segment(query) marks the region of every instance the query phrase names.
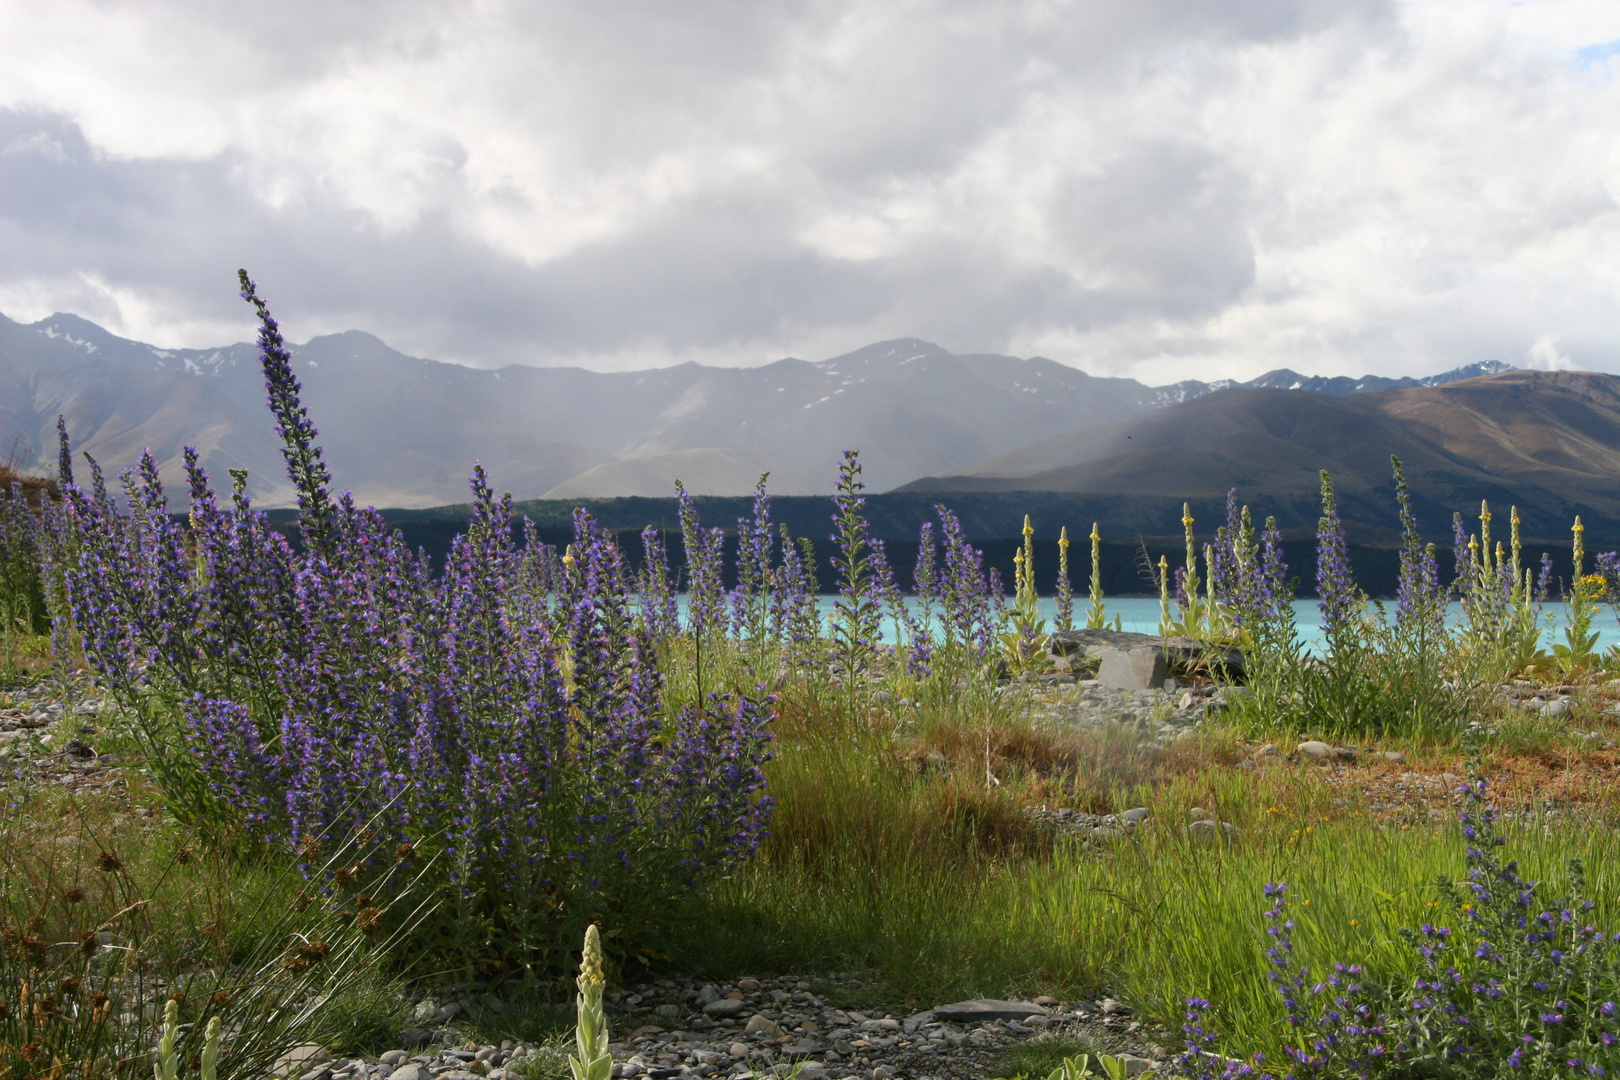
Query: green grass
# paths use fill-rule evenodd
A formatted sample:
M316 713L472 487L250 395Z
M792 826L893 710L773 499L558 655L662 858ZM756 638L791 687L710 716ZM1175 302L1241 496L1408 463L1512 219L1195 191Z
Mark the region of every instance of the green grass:
M1000 1057L989 1075L994 1078L1007 1078L1011 1080L1043 1080L1062 1065L1065 1060L1084 1054L1097 1055L1097 1049L1089 1042L1075 1037L1039 1037L1010 1046Z
M1397 929L1456 914L1438 909L1436 878L1463 879L1463 849L1454 820L1411 826L1375 823L1333 803L1311 769L1238 770L1189 761L1185 772L1151 775L1105 735L1066 749L1078 772L1115 778L1106 809L1149 804L1154 816L1131 838L1091 852L1070 841L1050 842L1026 829L1019 806L1068 790L1037 771L1000 758L1001 788L988 788L981 767L959 759L954 775L920 774L909 766L904 739L792 715L770 778L780 804L773 836L760 858L722 884L705 903L686 953L712 973L876 969L888 1000L909 1010L974 996L1047 993L1069 999L1110 994L1130 1002L1146 1020L1178 1033L1187 996L1208 997L1220 1031L1241 1033L1244 1051L1279 1052L1284 1012L1265 974L1262 888L1271 881L1289 882L1300 962L1319 969L1337 960L1363 963L1378 977L1407 980L1416 970ZM1563 887L1570 858L1584 861L1599 925L1620 925L1620 840L1612 829L1564 821L1553 827L1509 828L1510 851L1553 897ZM1194 804L1241 828L1238 844L1212 848L1190 840L1182 829ZM1034 743L1037 730L982 726L1007 749ZM1221 739L1203 740L1206 755L1219 752Z

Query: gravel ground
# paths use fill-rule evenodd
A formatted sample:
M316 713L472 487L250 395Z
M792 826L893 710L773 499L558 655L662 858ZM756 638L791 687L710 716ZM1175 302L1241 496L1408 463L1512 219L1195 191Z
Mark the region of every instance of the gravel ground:
M1169 1056L1122 1004L1111 1000L1064 1002L1042 997L1030 1002L982 1001L946 1004L905 1017L877 1010L843 1009L830 1004L861 988L857 976L838 975L813 981L795 976L709 982L664 980L608 994L616 1078L724 1077L733 1080L798 1073L803 1077L960 1080L987 1076L1006 1049L1019 1041L1069 1037L1084 1040L1094 1051L1126 1055L1133 1073L1149 1071ZM305 1080L468 1080L472 1076L512 1080L530 1072L523 1062L557 1051L525 1044L480 1045L462 1040L454 1018L488 1003L481 998L450 1002L424 1001L416 1009L423 1022L438 1024L403 1031L400 1048L374 1059L331 1060L312 1047L287 1076Z

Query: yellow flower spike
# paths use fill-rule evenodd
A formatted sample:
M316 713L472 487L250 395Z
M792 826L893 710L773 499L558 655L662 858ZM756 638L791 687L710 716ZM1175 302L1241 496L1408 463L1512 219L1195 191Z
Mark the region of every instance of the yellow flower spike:
M1022 534L1027 537L1033 536L1035 531L1032 525L1030 515L1026 514L1022 531Z
M609 1080L613 1070L612 1056L608 1048L608 1029L602 1005L605 976L599 932L593 923L586 931L579 977L575 980L578 987L576 1038L579 1056L569 1055L568 1062L574 1080Z
M1066 553L1071 543L1067 535L1067 529L1065 525L1060 531L1060 537L1058 543L1060 550Z

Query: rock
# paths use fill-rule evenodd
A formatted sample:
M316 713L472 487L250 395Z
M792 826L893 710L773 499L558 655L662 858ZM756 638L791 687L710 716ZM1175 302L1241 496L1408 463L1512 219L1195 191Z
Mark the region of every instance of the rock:
M896 1074L894 1069L886 1065L881 1065L872 1069L869 1074L870 1080L891 1080Z
M751 978L742 978L737 984L739 989L745 992L753 992L760 989L761 984L758 980Z
M1119 815L1120 821L1127 825L1136 825L1150 817L1150 809L1145 807L1137 807L1125 811Z
M1157 1064L1152 1060L1128 1054L1117 1055L1125 1066L1125 1076L1136 1076L1157 1068Z
M1047 646L1050 655L1063 657L1086 656L1097 658L1099 648L1131 648L1148 647L1163 652L1170 664L1183 668L1205 667L1214 670L1221 670L1230 677L1241 678L1244 671L1244 659L1241 651L1234 648L1225 648L1188 638L1170 637L1099 629L1084 628L1054 632L1049 636Z
M1022 1020L1030 1017L1048 1015L1048 1009L1032 1003L990 999L975 999L937 1007L932 1010L935 1020L950 1023L980 1023L993 1020Z
M728 1050L729 1055L733 1058L738 1059L746 1058L748 1054L749 1050L746 1044L739 1042L734 1042L729 1045Z
M1568 700L1561 699L1548 702L1540 711L1541 716L1548 719L1564 719L1570 715L1571 708Z
M420 1049L434 1042L436 1037L432 1031L422 1028L415 1027L406 1029L400 1033L397 1041L399 1046L406 1050Z
M1131 1011L1129 1007L1111 998L1105 998L1096 1004L1105 1015L1128 1015Z
M1397 751L1384 751L1379 756L1385 761L1397 763L1404 763L1406 759L1404 753Z
M1302 758L1314 761L1326 761L1334 756L1334 749L1330 744L1317 740L1310 740L1298 744L1297 752Z
M745 1001L736 999L720 998L709 1002L702 1007L702 1012L709 1016L722 1019L734 1017L740 1014L745 1008Z
M1215 842L1234 841L1238 838L1239 830L1237 826L1229 822L1221 822L1210 820L1194 821L1184 828L1186 833L1192 839L1207 842Z
M405 1062L409 1056L404 1050L390 1050L380 1055L378 1060L381 1065L391 1068L397 1067Z
M386 1080L430 1080L432 1074L425 1065L415 1062L408 1062L394 1068Z
M1167 665L1164 652L1161 648L1149 646L1126 648L1100 646L1093 650L1100 662L1096 679L1102 687L1132 690L1161 688L1164 683Z
M678 1019L684 1016L686 1011L682 1006L675 1004L664 1004L656 1007L653 1011L654 1015L666 1019Z
M283 1077L300 1077L315 1066L329 1064L332 1060L332 1055L324 1047L314 1043L305 1043L297 1045L286 1051L275 1061L272 1070L275 1075Z
M1273 757L1280 757L1280 751L1274 743L1266 743L1253 755L1258 758Z
M903 1029L907 1035L914 1034L918 1028L934 1021L935 1016L932 1010L908 1016L903 1022Z
M1200 807L1195 806L1189 809L1189 818L1195 821L1207 820L1209 812Z
M763 1035L773 1038L780 1037L782 1033L780 1026L773 1020L761 1014L756 1014L750 1018L745 1026L745 1034L752 1035Z

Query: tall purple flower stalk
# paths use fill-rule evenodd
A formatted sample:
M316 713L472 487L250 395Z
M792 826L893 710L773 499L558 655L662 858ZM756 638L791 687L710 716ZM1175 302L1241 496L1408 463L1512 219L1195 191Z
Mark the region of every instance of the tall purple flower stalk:
M808 538L792 539L785 525L781 527L781 562L777 570L772 600L772 631L775 638L785 646L789 663L802 667L814 661L821 630L820 617L817 606L813 548Z
M245 496L246 477L237 472L229 505L219 505L195 450L186 449L190 528L172 517L150 453L122 477L128 511L119 512L93 459L89 493L70 485L54 518L50 574L67 599L74 629L97 677L135 717L154 776L179 814L240 821L260 835L303 852L363 828L403 851L431 856L446 928L488 927L484 950L517 963L545 962L597 912L629 927L656 925L677 897L748 856L764 834L771 804L763 793L771 699L718 697L667 709L653 632L639 614L618 546L587 514L575 514L573 545L561 560L525 522L523 548L515 543L510 497L496 498L480 466L473 469L473 517L437 575L374 510L358 508L347 493L322 501L326 475L269 314L260 302L264 367L295 482L307 485L301 516L309 542L297 553Z
M761 476L756 486L752 517L738 520L737 567L737 587L732 596L732 623L739 635L756 644L763 644L769 637L770 625L774 537L769 518L769 497L766 491L767 474Z
M679 629L677 598L671 580L666 551L661 531L651 525L642 531L643 563L639 584L640 610L644 626L655 640L665 640L675 635Z
M1337 645L1353 632L1360 601L1360 594L1354 583L1345 539L1330 476L1324 470L1321 475L1323 513L1318 528L1317 586L1323 630L1331 645Z
M1397 616L1400 624L1416 628L1431 638L1442 630L1444 617L1443 600L1433 546L1424 544L1420 535L1402 465L1398 457L1391 455L1402 532L1397 593Z
M942 504L935 508L940 521L944 560L939 589L946 644L965 648L975 659L982 659L993 648L999 619L1000 585L998 576L983 572L983 555L965 539L959 520Z
M723 637L728 633L729 621L723 580L724 530L701 527L694 500L681 483L676 481L677 498L686 558L688 605L687 630L694 638L700 640L707 636Z
M241 297L253 306L260 322L258 337L261 364L271 411L276 423L276 431L283 441L283 456L297 495L302 530L307 541L318 548L327 544L332 512L330 496L331 475L324 462L321 449L314 442L317 432L300 400L301 386L291 367L291 356L276 322L245 269L238 270Z

